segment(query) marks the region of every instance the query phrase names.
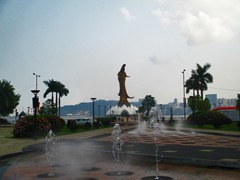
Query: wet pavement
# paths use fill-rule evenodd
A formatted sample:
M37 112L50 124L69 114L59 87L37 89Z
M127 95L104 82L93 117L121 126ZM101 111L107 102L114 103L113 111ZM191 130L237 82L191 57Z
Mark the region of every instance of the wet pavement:
M229 136L225 134L201 133L165 130L158 135L158 140L154 141L153 130L149 128L147 129L122 132L121 137L124 141L123 150L123 158L120 163L115 163L112 153L112 139L110 134L84 139L64 139L58 140L57 145L58 153L54 170L58 177L51 177L54 179L78 179L83 178L88 179L93 178L102 180L119 179L141 179L144 177L151 177L155 176L157 171L159 176L172 178L177 180L184 179L209 179L213 180L226 179L239 179L240 175L240 136ZM44 155L45 149L45 143L30 146L26 149L29 153L7 162L2 163L1 172L2 179L43 179L51 170ZM110 176L111 173L116 171L132 172L121 176ZM156 168L156 158L158 159L159 171ZM156 157L156 147L159 149Z

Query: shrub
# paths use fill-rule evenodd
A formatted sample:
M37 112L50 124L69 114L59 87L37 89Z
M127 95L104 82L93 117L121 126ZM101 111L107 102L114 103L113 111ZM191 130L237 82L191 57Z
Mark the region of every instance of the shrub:
M198 125L200 127L206 124L208 124L208 117L207 113L203 112L196 112L193 114L189 115L186 121L184 122L191 125Z
M231 119L230 119L225 115L219 112L215 111L210 111L208 112L197 112L193 114L192 114L187 118L186 122L187 124L196 125L200 126L200 127L207 124L212 124L215 128L219 128L223 125L226 124L230 124L232 123Z
M92 127L92 126L90 122L86 122L84 125L84 129L91 129Z
M106 127L106 126L110 126L112 121L115 120L113 118L109 117L102 117L104 118L100 118L101 124Z
M71 131L76 131L74 130L78 129L78 127L75 120L68 120L67 123L67 128Z
M12 123L9 123L6 119L0 118L0 124L3 125L7 125Z
M219 112L215 111L210 111L209 114L209 120L212 125L216 128L220 128L222 125L227 124L231 124L232 122L230 118L229 118L225 115Z
M240 122L237 122L237 126L240 130Z
M96 121L93 122L93 128L99 128L101 124L100 125L101 118L97 118Z
M37 117L36 121L35 122L34 116L25 116L27 117L23 117L17 121L14 127L13 132L14 137L32 137L35 135L43 135L47 134L47 133L51 128L51 126L47 119L42 117Z
M53 132L57 132L59 131L64 127L65 123L64 119L61 118L57 116L44 116L42 117L46 118L51 125L51 129Z
M100 127L100 122L96 121L97 122L93 122L93 128L97 128L96 129Z

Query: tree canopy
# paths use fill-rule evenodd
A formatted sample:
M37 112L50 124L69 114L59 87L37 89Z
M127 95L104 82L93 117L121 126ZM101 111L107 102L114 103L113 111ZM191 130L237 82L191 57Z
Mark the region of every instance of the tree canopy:
M210 110L211 108L210 102L209 102L208 98L205 98L203 101L200 96L190 96L188 99L188 105L194 113L196 111L202 112L206 112Z
M194 68L191 72L191 76L188 80L187 79L185 84L186 90L186 91L188 94L190 90L193 90L193 96L195 96L195 91L197 91L197 95L201 94L200 96L202 100L204 99L203 96L203 92L208 89L207 83L212 83L213 81L213 76L209 73L207 72L211 66L211 64L207 63L203 66L199 66L201 65L197 64L197 67L194 71Z
M15 94L14 90L16 89L8 81L4 80L0 81L0 115L5 116L9 115L9 114L13 113L14 110L17 106L19 104L20 96L19 94Z
M60 109L60 99L63 95L66 96L68 95L69 91L61 82L53 80L53 79L48 80L50 81L43 81L46 86L48 87L45 92L43 96L45 99L46 97L50 92L52 97L51 100L51 102L52 108L50 109L54 110L56 108L57 111L56 112L52 112L52 114L56 114L57 116L58 112L57 114L58 110L58 106L59 107L59 111ZM55 104L54 101L54 97L53 99L54 94L55 92ZM59 117L60 115L60 111L59 112Z
M141 104L141 107L139 107L139 112L144 113L145 113L146 116L149 116L149 113L152 107L154 107L156 105L156 101L155 98L150 95L146 95Z
M39 113L39 114L46 115L51 115L52 113L56 114L57 110L55 105L53 110L52 107L52 103L51 99L47 99L42 105L40 108Z

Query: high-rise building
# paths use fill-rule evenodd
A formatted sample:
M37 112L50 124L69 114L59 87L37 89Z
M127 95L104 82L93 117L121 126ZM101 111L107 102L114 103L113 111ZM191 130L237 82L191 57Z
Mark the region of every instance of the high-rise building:
M211 106L211 109L217 107L218 106L217 102L218 104L217 95L218 94L208 94L207 93L206 98L208 98L209 101Z

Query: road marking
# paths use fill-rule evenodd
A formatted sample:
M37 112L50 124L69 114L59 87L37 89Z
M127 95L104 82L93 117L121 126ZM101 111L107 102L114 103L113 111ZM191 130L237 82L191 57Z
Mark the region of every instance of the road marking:
M203 149L198 151L205 152L213 152L215 150L207 149Z

